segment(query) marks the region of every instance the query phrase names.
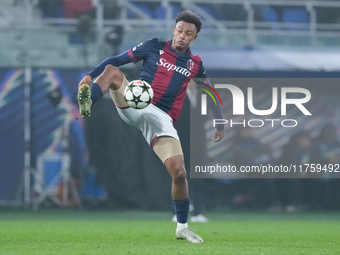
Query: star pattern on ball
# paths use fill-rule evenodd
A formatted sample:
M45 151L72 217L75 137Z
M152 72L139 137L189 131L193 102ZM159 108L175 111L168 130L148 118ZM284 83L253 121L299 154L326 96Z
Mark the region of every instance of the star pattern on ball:
M145 92L149 92L149 90L150 86L149 86L143 82L143 84L144 85L140 86L143 90L142 93Z
M144 108L152 102L153 98L153 91L151 87L147 82L139 80L131 82L127 85L127 86L124 93L124 98L126 102L127 102L129 106L135 109L142 109Z
M135 103L137 107L137 105L138 103L143 101L141 100L140 99L141 95L137 96L135 96L133 100Z

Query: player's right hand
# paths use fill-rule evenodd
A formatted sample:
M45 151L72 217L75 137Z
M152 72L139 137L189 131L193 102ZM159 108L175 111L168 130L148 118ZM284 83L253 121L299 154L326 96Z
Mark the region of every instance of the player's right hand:
M86 84L90 85L92 81L92 77L90 75L86 75L79 83L78 85L78 89L84 84Z

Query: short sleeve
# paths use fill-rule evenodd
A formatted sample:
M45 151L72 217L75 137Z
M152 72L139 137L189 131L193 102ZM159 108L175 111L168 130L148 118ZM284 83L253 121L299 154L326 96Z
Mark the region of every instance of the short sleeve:
M202 61L199 66L198 72L196 77L199 78L208 78L206 70L204 67Z

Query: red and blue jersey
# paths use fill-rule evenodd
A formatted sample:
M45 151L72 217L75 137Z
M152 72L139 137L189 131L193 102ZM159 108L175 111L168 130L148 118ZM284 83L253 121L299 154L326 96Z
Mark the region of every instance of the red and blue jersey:
M136 62L143 59L143 62L140 74L140 79L148 82L152 86L154 93L154 97L153 104L169 114L173 120L177 120L183 105L186 94L186 89L190 79L197 77L206 77L200 56L192 56L190 49L189 49L184 53L179 53L173 50L171 46L171 41L161 42L156 38L147 41L129 50L128 53L132 61Z
M190 80L196 78L207 78L205 69L199 56L193 56L189 48L185 53L177 53L171 46L171 41L161 42L156 38L146 41L134 47L123 54L106 59L88 74L93 78L99 75L104 69L107 64L118 66L131 62L143 61L140 73L140 79L149 83L153 89L154 93L154 98L152 103L168 114L175 121L178 119L185 99L187 86Z

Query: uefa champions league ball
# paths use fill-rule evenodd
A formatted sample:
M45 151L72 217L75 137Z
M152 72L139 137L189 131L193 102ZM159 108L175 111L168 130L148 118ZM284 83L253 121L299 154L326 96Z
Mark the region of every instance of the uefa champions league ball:
M126 87L124 91L124 98L127 103L131 108L138 109L142 109L149 105L152 101L153 97L153 91L151 87L147 82L140 80L134 80L129 83Z

